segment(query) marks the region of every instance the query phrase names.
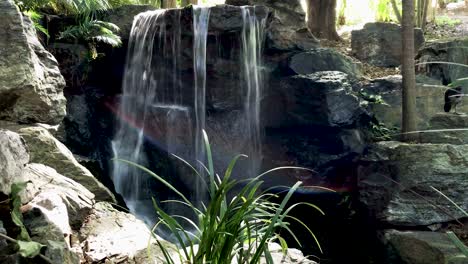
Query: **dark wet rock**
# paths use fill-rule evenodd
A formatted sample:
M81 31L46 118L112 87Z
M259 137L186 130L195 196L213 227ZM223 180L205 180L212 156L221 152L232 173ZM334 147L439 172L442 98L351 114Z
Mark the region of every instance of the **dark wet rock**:
M468 64L468 52L466 48L468 45L468 38L463 37L459 38L445 39L427 42L418 53L416 59L421 63L440 62ZM455 81L460 78L465 78L468 74L468 68L462 66L450 65L443 63L437 63L433 64L425 64L417 67L419 73L424 74L430 77L441 80L446 85ZM466 82L461 83L466 87Z
M52 43L47 49L54 55L58 62L61 72L65 79L67 86L67 88L81 86L85 82L87 71L90 66L89 56L89 52L86 46L81 44L59 43ZM69 89L65 89L66 92L70 92Z
M273 10L273 18L267 29L267 48L281 50L293 50L297 49L302 50L306 50L317 46L319 41L311 34L307 27L305 17L305 13L299 1L295 0L285 2L281 1L269 0L227 0L226 4L238 6L253 5L265 6Z
M299 75L290 77L283 80L281 85L285 98L286 104L286 113L291 123L298 125L321 125L333 127L350 127L355 126L364 112L361 107L359 98L353 92L347 74L336 71L325 71L307 75Z
M455 208L451 202L444 198L431 187L433 187L440 191L466 211L468 207L468 197L465 192L468 187L466 164L468 164L468 145L430 144L410 144L390 141L377 143L371 146L367 154L361 159L358 171L358 181L360 201L365 207L369 215L379 222L399 226L425 226L437 223L448 222L464 217L463 213L459 209Z
M398 24L390 23L377 22L375 23L367 23L362 30L353 30L351 34L351 44L352 52L356 58L376 66L387 67L396 67L401 64L402 46L401 28ZM418 50L425 42L422 30L416 27L415 32L415 49Z
M468 257L464 255L460 249L451 241L446 233L419 231L410 231L402 232L395 230L386 230L384 233L383 241L386 247L386 259L388 263L411 264L423 264L427 263L436 264L464 264L468 263Z
M117 8L112 9L106 14L105 19L107 21L115 24L120 28L119 35L124 40L128 40L130 35L131 30L134 17L140 13L157 9L153 6L149 5L125 5Z
M340 53L333 49L327 48L315 48L304 52L295 54L289 59L288 68L295 74L303 75L305 74L309 74L321 71L339 71L343 72L347 74L352 78L358 78L361 74L357 64L349 57Z
M48 51L43 48L37 37L33 24L28 17L23 17L13 1L7 0L0 3L0 15L2 19L0 23L0 35L4 36L0 39L0 48L2 52L2 58L0 62L0 95L2 99L0 103L0 119L8 120L25 123L39 122L53 124L58 124L66 114L65 109L66 102L63 93L65 82L58 68L57 61Z

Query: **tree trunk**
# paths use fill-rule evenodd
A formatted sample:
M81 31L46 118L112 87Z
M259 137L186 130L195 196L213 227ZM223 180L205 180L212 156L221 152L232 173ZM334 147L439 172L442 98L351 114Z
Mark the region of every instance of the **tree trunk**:
M192 5L196 5L198 4L198 0L181 0L181 6L183 7L187 6L191 4Z
M396 0L391 0L391 4L393 9L394 14L395 12L395 16L396 16L399 23L401 26L402 20L401 13L396 2Z
M177 0L162 0L162 2L161 7L164 8L176 8L177 6Z
M312 34L319 38L327 39L332 40L341 40L336 30L336 0L307 0L308 27Z
M413 141L417 138L417 134L408 132L416 131L416 108L415 79L414 45L414 0L403 0L402 31L402 74L403 80L402 103L402 139L405 141Z

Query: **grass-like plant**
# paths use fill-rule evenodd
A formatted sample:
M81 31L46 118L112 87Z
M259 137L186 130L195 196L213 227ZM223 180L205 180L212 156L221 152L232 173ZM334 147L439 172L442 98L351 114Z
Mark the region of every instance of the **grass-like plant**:
M130 165L135 166L146 172L177 194L181 200L173 200L168 202L180 203L186 206L198 216L198 220L194 221L183 215L170 215L162 209L153 197L153 201L159 220L154 227L153 231L162 226L168 229L178 242L172 248L155 236L158 244L164 255L164 261L169 264L178 263L202 264L209 263L224 264L239 263L259 263L263 256L267 263L274 263L268 247L269 242L277 241L281 246L283 253L286 254L288 246L286 241L281 236L279 230L289 233L300 246L300 242L290 228L290 221L294 221L303 226L305 231L309 232L321 251L320 244L311 229L298 219L288 214L296 207L302 205L325 214L321 209L311 203L299 203L287 205L293 193L300 187L301 181L297 183L289 189L280 203L272 200L278 199L277 195L261 190L262 178L271 172L286 169L293 169L308 170L300 167L279 167L265 172L253 178L241 181L233 179L232 173L237 161L246 155L238 155L231 161L222 177L215 173L210 145L205 130L203 132L208 165L202 167L207 171L200 172L183 159L178 158L193 170L195 174L203 180L203 175L208 175L209 182L203 181L206 185L209 193L209 200L207 204L198 208L182 193L160 176L137 164L123 160L119 160ZM227 195L236 189L236 194L231 198ZM190 230L183 226L191 226Z

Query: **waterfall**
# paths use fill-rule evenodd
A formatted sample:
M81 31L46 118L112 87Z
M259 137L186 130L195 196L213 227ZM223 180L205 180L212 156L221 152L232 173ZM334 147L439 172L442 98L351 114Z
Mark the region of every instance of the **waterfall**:
M174 154L195 165L196 160L206 161L201 131L205 129L210 131L210 127L226 135L209 134L210 138L217 137L236 143L236 147L221 146L219 152L229 150L223 155L230 159L236 154L245 153L250 156L248 172L252 176L259 171L261 163L261 138L260 107L263 80L262 53L263 41L265 33L266 17L256 17L255 7L245 7L239 8L243 23L238 32L239 42L231 45L241 52L233 52L233 57L225 58L239 64L239 71L232 74L234 83L239 83L238 89L232 89L240 95L235 99L243 102L235 111L234 115L224 111L222 115L234 116L233 129L222 128L226 123L207 118L207 100L210 100L207 91L207 84L212 76L207 73L208 57L212 63L218 60L217 54L207 52L209 46L208 31L209 21L213 11L208 7L193 7L193 36L187 28L181 29L182 13L179 9L149 11L137 15L134 20L130 37L121 99L118 112L119 122L112 146L116 158L127 160L150 169L160 169L159 164L169 167L168 173L159 175L175 182L177 188L185 188L184 193L199 205L208 198L207 190L200 179L190 173L181 162L177 163L170 159L170 154ZM112 178L117 192L122 195L130 211L150 225L154 224L155 212L152 206L151 198L156 196L157 200L175 199L170 193L164 193L160 183L150 177L146 172L116 160L113 165ZM166 208L171 213L180 213L182 208ZM210 91L223 89L223 84L218 82L219 87L209 87ZM189 54L187 46L191 45L193 54ZM202 166L194 166L200 170L204 170ZM193 66L193 72L186 70ZM216 144L212 150L216 152ZM220 167L228 166L223 163Z
M193 12L193 29L194 33L193 50L194 58L193 62L194 72L194 110L196 119L195 146L195 159L199 161L205 161L205 154L203 144L202 132L205 128L206 122L206 60L207 40L210 11L209 7L194 7ZM195 198L198 204L202 203L206 198L206 186L203 186L203 182L199 177L196 179ZM203 171L201 165L197 167L200 172Z
M179 25L180 11L170 23L176 25L170 32L166 32L165 10L143 12L135 17L130 36L123 85L123 93L120 99L120 105L118 115L120 120L117 132L112 143L112 149L116 158L127 160L145 167L149 167L150 163L156 161L150 160L145 149L147 142L151 141L163 150L174 151L174 137L163 138L153 135L158 133L155 129L154 124L157 120L160 128L165 127L167 133L173 133L175 129L186 129L171 124L190 120L188 108L179 106L181 92L178 87L179 72L177 68L180 51L180 29ZM117 193L121 194L131 212L139 216L149 223L153 221L154 210L151 203L152 180L149 175L137 168L118 161L114 161L112 175L113 182ZM170 71L172 78L168 78L167 70ZM155 57L156 52L159 56Z
M243 84L246 89L245 107L247 139L251 150L248 150L251 162L250 169L250 176L254 176L259 172L262 158L261 150L260 113L260 109L263 84L262 63L263 44L267 17L260 18L255 15L255 7L241 7L243 26L241 39L242 43L241 50L241 69Z

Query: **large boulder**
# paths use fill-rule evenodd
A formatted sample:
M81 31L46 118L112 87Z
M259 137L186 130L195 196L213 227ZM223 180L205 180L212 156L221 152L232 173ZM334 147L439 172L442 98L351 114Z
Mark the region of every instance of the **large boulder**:
M356 125L364 112L360 104L359 98L354 94L347 74L336 71L324 71L311 74L294 76L284 79L281 83L281 88L284 92L286 108L285 110L289 120L296 125L321 125L333 127L351 127Z
M24 142L19 135L13 132L6 130L0 130L0 192L7 195L10 194L11 189L11 185L16 182L20 177L25 165L29 162L29 155L26 149Z
M80 226L91 209L94 202L94 195L88 190L80 184L60 174L54 169L44 165L35 163L31 163L26 166L21 175L21 181L29 181L25 191L22 195L22 199L23 203L31 202L31 206L34 208L41 204L48 204L47 199L57 195L60 197L66 206L68 221L73 227ZM64 230L68 228L64 228L63 219L57 218L50 220L62 221L61 224L56 224ZM50 215L50 213L43 212L45 213L43 214ZM58 211L51 211L56 213ZM53 210L49 208L48 210Z
M391 23L375 22L377 23L367 23L363 29L351 31L351 44L352 52L356 58L376 66L387 67L396 67L401 64L402 48L402 41L401 28L399 25ZM423 44L425 40L422 30L416 27L415 32L415 49L418 50Z
M274 11L272 21L267 30L267 47L272 49L283 50L292 50L297 49L302 50L306 50L317 46L319 41L311 34L307 27L305 19L306 15L299 0L286 1L266 0L227 0L226 4L239 6L250 5L262 5L268 7Z
M18 133L25 139L31 158L31 162L43 164L52 167L59 173L83 185L95 195L97 200L115 202L114 195L102 183L97 180L87 168L78 163L71 152L65 145L53 137L47 129L40 127L23 127L18 130Z
M115 210L109 203L102 202L95 205L85 224L81 228L79 232L79 237L82 246L85 259L91 263L101 262L122 259L128 259L129 263L136 263L131 261L139 251L146 251L147 246L155 242L148 227L141 221L137 219L132 215ZM164 257L158 248L156 253L153 249L152 255L159 252L159 256ZM142 263L154 263L156 257L149 262L139 262Z
M63 90L65 82L58 68L57 62L51 54L44 49L37 38L33 24L29 18L23 16L12 0L0 2L0 15L2 19L0 23L0 33L2 37L0 41L0 50L2 50L2 58L0 62L0 95L2 99L0 103L0 118L25 123L38 122L56 124L60 122L66 114L65 105L66 101L63 95Z
M420 134L421 141L425 143L450 144L468 144L468 130L466 130L468 127L468 115L464 114L462 115L458 115L450 113L439 113L430 118L430 125L429 130Z
M468 211L468 197L466 193L468 186L468 171L466 167L468 163L468 145L430 144L411 144L389 141L387 142L379 142L371 146L367 155L362 158L358 170L359 201L364 205L370 215L382 223L400 226L427 226L435 223L448 222L464 217L463 213L453 205L451 201ZM450 201L436 191L433 187L451 199Z
M456 64L468 64L468 53L465 47L468 46L468 38L462 37L457 38L437 40L426 43L422 49L418 52L417 59L420 63L425 63L417 67L419 73L424 74L430 77L442 80L444 84L449 84L461 78L465 78L468 74L468 68ZM466 82L462 82L463 86L467 87ZM455 64L449 64L454 62Z
M304 52L298 53L293 55L288 61L288 68L292 73L301 75L314 73L321 71L340 71L345 73L349 75L350 77L355 78L359 77L361 74L359 69L356 63L349 57L340 53L333 49L327 48L315 48Z
M383 242L386 247L386 263L417 264L468 264L468 257L451 241L446 233L419 231L410 231L402 232L395 230L385 230L383 238Z

